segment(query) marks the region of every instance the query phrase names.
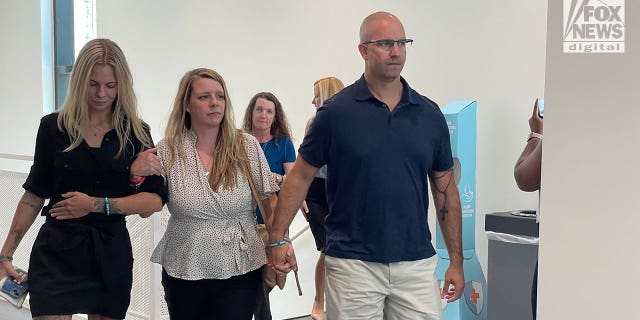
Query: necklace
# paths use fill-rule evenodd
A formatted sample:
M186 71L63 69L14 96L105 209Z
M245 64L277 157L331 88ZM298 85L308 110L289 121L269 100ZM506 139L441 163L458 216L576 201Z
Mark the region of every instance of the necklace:
M266 156L266 150L267 146L271 140L268 141L263 143L259 143L263 151L263 154L264 152Z
M92 133L93 133L94 138L95 137L97 137L99 133L101 135L103 131L102 127L97 126L99 127L97 127L92 127L90 128Z
M210 155L203 151L197 150L198 155L200 159L202 165L206 171L210 170L212 166L214 159L213 155Z

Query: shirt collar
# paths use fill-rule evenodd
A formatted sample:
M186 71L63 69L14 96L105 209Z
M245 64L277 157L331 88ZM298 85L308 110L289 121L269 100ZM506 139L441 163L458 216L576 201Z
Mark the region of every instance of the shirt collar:
M354 84L355 91L354 96L357 101L366 101L371 99L378 100L370 91L366 85L365 78L364 80L364 73ZM419 94L410 87L407 82L403 77L399 77L403 87L403 93L399 105L410 104L418 104L419 99Z

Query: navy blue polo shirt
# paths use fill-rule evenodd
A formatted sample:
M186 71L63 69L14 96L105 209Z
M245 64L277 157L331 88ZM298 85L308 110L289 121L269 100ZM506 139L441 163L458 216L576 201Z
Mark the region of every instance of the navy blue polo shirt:
M326 219L327 239L325 251L328 256L384 263L419 260L435 255L427 222L428 196L428 171L446 171L453 166L448 129L445 119L437 104L411 89L405 80L401 79L403 86L403 94L400 102L392 112L368 90L365 81L362 76L358 81L342 90L320 108L310 129L299 149L299 155L315 167L328 166L326 184L329 213Z

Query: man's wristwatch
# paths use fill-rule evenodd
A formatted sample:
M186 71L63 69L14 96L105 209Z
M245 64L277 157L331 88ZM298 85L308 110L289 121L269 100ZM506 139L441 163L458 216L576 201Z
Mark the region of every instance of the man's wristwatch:
M527 139L527 142L534 138L538 139L543 140L543 135L539 133L534 132L530 132Z

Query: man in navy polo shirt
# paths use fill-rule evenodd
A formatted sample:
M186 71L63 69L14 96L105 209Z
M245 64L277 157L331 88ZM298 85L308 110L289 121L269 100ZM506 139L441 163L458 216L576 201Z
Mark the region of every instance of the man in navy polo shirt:
M299 155L281 191L270 233L273 267L284 273L297 268L290 243L286 242L285 233L302 202L317 170L326 164L328 168L326 184L330 212L326 220L327 242L325 247L327 319L441 319L441 294L434 273L437 262L428 227L427 212L428 204L427 179L431 182L437 216L451 259L450 268L446 271L443 295L450 302L462 296L464 285L461 243L461 211L458 191L453 178L451 149L447 124L437 104L415 92L400 75L405 62L407 48L413 40L406 38L402 23L391 13L377 12L365 18L361 25L359 51L365 62L365 72L361 78L326 102L318 111L315 119L299 150Z

